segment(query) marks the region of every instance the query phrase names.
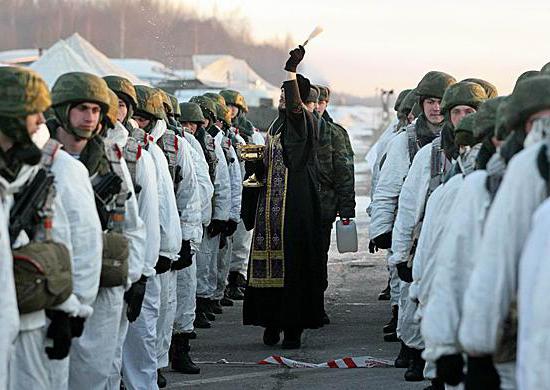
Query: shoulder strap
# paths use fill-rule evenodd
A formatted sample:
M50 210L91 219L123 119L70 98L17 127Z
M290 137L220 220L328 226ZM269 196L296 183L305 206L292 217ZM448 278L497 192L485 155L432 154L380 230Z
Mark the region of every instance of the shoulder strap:
M451 167L451 163L447 158L441 145L441 137L437 137L432 143L430 169L431 173L427 197L426 201L433 192L443 181L444 176Z
M121 164L121 160L123 156L123 153L116 143L109 140L104 140L105 154L112 170L122 180L120 192L116 196L114 209L111 212L108 226L109 230L122 233L124 221L126 200L128 199L129 190L124 175Z
M407 135L408 141L408 147L410 163L412 164L413 161L415 156L419 149L419 146L417 140L416 127L414 124L409 126L405 130Z
M53 164L55 156L58 151L61 147L61 144L51 137L47 142L42 149L41 163L46 169L50 170Z
M180 170L180 168L177 163L177 154L180 146L176 135L172 130L167 130L163 135L157 142L160 147L163 151L168 162L169 169L172 179L174 183L174 188L176 192L180 181L182 180Z
M137 187L136 178L137 166L137 162L141 156L142 152L142 147L138 140L132 137L128 137L126 145L123 150L124 156L134 187ZM138 192L136 188L136 193Z

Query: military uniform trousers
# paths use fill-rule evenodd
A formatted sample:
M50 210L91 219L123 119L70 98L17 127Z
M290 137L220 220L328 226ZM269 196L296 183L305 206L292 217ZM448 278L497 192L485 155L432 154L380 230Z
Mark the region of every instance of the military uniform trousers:
M204 228L203 238L198 251L196 254L197 270L197 289L196 296L200 298L212 298L217 287L217 269L220 235L214 237L210 237Z
M186 333L191 333L194 329L193 323L195 319L196 300L197 280L197 273L196 254L194 256L192 265L177 272L177 299L176 312L173 330L173 334Z
M144 299L139 317L134 322L129 324L127 333L123 348L122 361L122 367L123 381L127 390L146 390L157 389L157 351L156 347L157 335L157 323L159 315L160 303L160 274L149 277L147 282Z
M69 389L106 389L113 370L120 337L122 314L126 315L124 310L125 305L123 300L124 290L123 286L108 288L100 288L93 306L94 311L91 317L86 320L82 336L73 340L69 357Z
M399 304L399 312L397 330L397 335L408 347L418 349L424 349L424 342L421 334L419 321L415 317L417 304L410 299L409 294L410 283L408 283L401 281L400 297Z
M176 315L177 301L176 289L177 287L177 274L182 271L169 271L160 275L160 302L159 315L157 323L157 338L156 343L157 365L157 369L167 367L169 363L169 350L171 342L174 320Z
M242 221L238 224L236 232L232 236L233 245L231 255L230 272L238 272L246 278L252 238L252 231L247 231Z
M231 258L233 245L233 236L225 238L226 242L225 246L218 251L217 274L216 289L214 293L212 298L216 300L221 300L224 296L224 294L230 269Z

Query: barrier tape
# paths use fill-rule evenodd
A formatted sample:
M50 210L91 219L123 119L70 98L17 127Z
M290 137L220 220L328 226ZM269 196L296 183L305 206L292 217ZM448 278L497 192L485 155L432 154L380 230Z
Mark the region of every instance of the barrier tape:
M258 362L258 364L265 365L271 364L276 365L281 365L290 368L342 368L346 369L353 368L380 368L393 367L393 362L389 360L373 358L369 356L353 357L346 357L341 359L333 360L323 363L314 363L302 362L275 355L273 355Z

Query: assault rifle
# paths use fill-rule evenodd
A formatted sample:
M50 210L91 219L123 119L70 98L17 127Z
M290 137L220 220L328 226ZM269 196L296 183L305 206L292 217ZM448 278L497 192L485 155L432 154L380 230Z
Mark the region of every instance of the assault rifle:
M122 188L122 179L114 172L111 171L103 176L99 176L93 180L93 188L95 196L96 206L103 230L107 230L108 226L110 211L110 206L116 197L120 192Z
M31 181L15 197L15 202L10 212L9 231L11 245L13 245L22 230L26 232L31 239L34 235L35 227L39 220L39 211L43 209L48 199L50 193L54 188L54 175L50 172L44 169L40 169Z

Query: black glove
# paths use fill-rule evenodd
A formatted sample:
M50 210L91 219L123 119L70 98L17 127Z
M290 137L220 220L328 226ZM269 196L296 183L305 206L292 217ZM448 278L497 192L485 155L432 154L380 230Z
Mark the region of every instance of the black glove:
M266 168L263 160L258 160L254 161L245 161L245 178L247 178L255 174L257 179L260 181L262 181L265 175L265 172Z
M166 272L171 269L172 260L164 256L160 255L156 264L154 268L155 268L157 274L162 274Z
M172 262L171 270L178 271L188 267L192 265L192 257L193 255L191 251L190 241L183 239L181 248L179 254L179 260Z
M228 220L226 224L226 228L224 234L227 236L225 237L229 237L233 235L237 229L238 223L230 219L231 220Z
M289 52L290 56L285 65L285 69L286 71L296 73L296 70L298 65L302 60L303 59L305 54L305 50L303 46L299 45L298 48L293 49Z
M407 283L412 283L413 281L412 272L412 268L408 268L407 262L401 262L396 265L397 270L399 278L403 281Z
M213 219L210 224L207 228L207 232L209 236L210 237L214 237L216 236L225 230L225 227L227 222L221 220Z
M84 328L84 324L86 319L81 317L70 317L71 329L71 334L73 338L75 337L77 338L81 336L83 332Z
M220 235L220 238L219 249L223 249L227 244L227 238L226 234L222 232Z
M47 338L53 339L53 347L46 347L45 350L50 360L62 360L68 356L71 344L71 321L68 314L64 312L56 310L47 310L46 313L48 317L51 321L47 331Z
M372 240L379 249L390 249L392 244L392 232L390 231L385 233L384 233L372 239Z
M494 366L491 356L477 357L468 356L467 373L465 379L465 390L500 390L500 377Z
M379 249L374 241L375 240L370 240L369 243L369 251L371 254L377 252L378 252Z
M145 293L147 280L146 276L142 275L140 279L137 282L133 283L129 290L124 293L124 299L127 304L127 317L129 322L133 322L139 317Z
M464 360L462 354L455 354L451 355L444 355L439 358L436 362L437 371L437 377L447 384L452 386L456 386L464 380Z

